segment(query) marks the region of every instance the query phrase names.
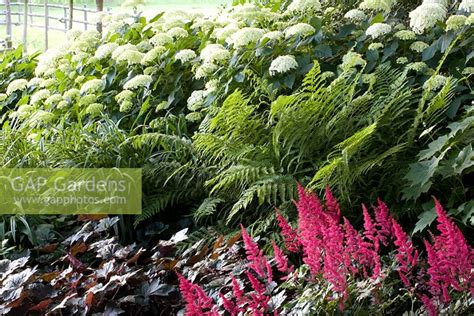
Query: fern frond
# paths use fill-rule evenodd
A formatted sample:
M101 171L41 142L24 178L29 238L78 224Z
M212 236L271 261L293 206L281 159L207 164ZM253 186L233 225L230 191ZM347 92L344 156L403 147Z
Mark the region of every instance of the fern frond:
M193 211L193 217L195 222L197 223L204 218L213 215L216 211L218 203L219 204L225 201L219 198L211 197L210 197L205 199L195 211Z

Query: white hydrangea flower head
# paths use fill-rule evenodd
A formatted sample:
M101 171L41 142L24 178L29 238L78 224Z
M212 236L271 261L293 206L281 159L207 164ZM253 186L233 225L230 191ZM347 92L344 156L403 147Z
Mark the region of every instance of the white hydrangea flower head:
M60 109L66 108L68 106L68 102L64 100L60 101L57 105L57 108Z
M72 44L70 48L70 52L71 51L79 52L84 51L94 50L100 38L100 33L95 30L87 30L89 31L84 31Z
M44 80L43 78L35 77L31 79L28 82L27 86L30 87L36 86L37 87L41 87L43 84Z
M180 20L187 21L191 19L193 17L187 11L181 10L168 10L163 14L162 19L165 21L169 21Z
M374 42L376 43L372 43L368 46L368 50L378 50L383 48L384 46L383 44L379 42Z
M231 54L228 50L222 49L221 50L217 50L210 52L210 53L205 60L205 62L208 62L216 64L220 64L224 63L230 59L231 55Z
M162 27L163 31L168 31L174 28L184 28L185 26L185 22L182 20L178 19L174 19L172 20L166 21L166 22L162 24Z
M416 39L416 35L413 31L407 30L400 30L393 35L401 40L407 41L411 40L415 40Z
M32 113L35 109L32 105L28 104L24 104L20 106L19 106L17 110L18 111L13 112L8 116L11 118L18 118L22 119L27 117L31 115L31 111Z
M71 29L66 32L66 37L68 41L73 41L78 39L82 32L78 30Z
M358 9L353 9L349 11L343 16L347 19L353 22L360 22L366 20L367 17L365 13L362 11Z
M217 90L219 86L219 80L215 79L213 79L209 81L205 84L205 89L210 92L213 92Z
M269 71L269 72L271 76L275 76L279 74L284 74L290 72L290 71L298 68L298 64L294 56L290 55L283 55L285 56L280 56L273 60L270 66Z
M453 31L457 31L463 28L465 25L467 18L466 16L462 15L451 15L446 22L446 31L453 30Z
M465 22L465 25L469 26L474 24L474 13L471 13L467 18Z
M70 102L80 97L80 90L76 89L77 88L73 88L71 89L70 89L63 94L63 99Z
M112 59L117 60L118 57L123 53L131 50L138 51L137 47L135 45L131 44L124 44L126 45L121 45L116 48L112 53L111 55Z
M8 97L8 95L4 93L0 93L0 102L1 102L5 101Z
M42 101L50 97L51 93L48 89L42 89L33 94L30 99L30 103L33 105L37 104Z
M47 105L52 105L57 104L61 101L63 100L61 94L54 94L52 95L46 99L44 103Z
M105 81L101 79L93 79L84 83L81 88L80 92L83 94L94 93L98 93L104 90L105 86Z
M127 62L129 65L140 64L144 56L144 54L136 50L126 50L117 57L116 60L118 62Z
M321 3L317 0L295 0L291 2L291 3L287 8L287 13L294 14L304 14L313 13L317 11L321 10Z
M310 25L306 23L299 23L297 24L289 27L284 31L285 35L286 38L290 38L295 36L299 36L303 38L313 35L315 32L315 28Z
M40 76L45 75L46 72L57 67L57 62L63 57L65 53L64 52L57 49L49 49L38 57L38 62L37 66L35 70L35 75L39 77Z
M189 49L185 49L178 51L175 55L175 60L179 60L183 64L188 62L196 58L197 56L195 52L193 50Z
M406 66L408 70L412 70L417 72L421 72L425 70L428 66L423 62L415 62L411 63Z
M26 89L28 84L28 81L25 79L17 79L12 81L11 81L8 86L6 92L7 95L11 95L14 92L18 91L22 91Z
M99 117L104 109L104 105L100 103L93 103L89 105L88 105L85 111L85 113L90 115L93 117Z
M150 40L144 40L137 44L136 46L138 50L139 51L143 53L147 52L153 48L153 45L148 41Z
M468 13L473 13L474 11L474 0L462 0L458 8L459 11L462 11Z
M151 76L147 75L137 75L125 83L123 87L127 90L133 90L137 89L141 87L147 87L151 84L153 80Z
M87 106L91 104L96 102L97 100L97 96L93 94L89 94L89 95L82 96L79 100L79 104L82 106Z
M174 27L170 29L165 33L175 39L184 38L188 37L189 35L189 34L186 30L181 27Z
M206 62L204 63L196 69L195 78L199 80L200 79L206 78L213 74L218 68L218 66L210 62Z
M49 79L43 80L40 86L40 87L45 88L49 88L55 85L56 85L57 82L56 79L50 78Z
M343 70L348 70L353 68L357 66L365 66L366 62L359 53L353 52L354 51L350 51L343 56L342 64L341 66Z
M391 26L387 24L383 23L373 23L366 31L366 35L371 37L373 39L381 37L386 34L390 33L391 31Z
M205 61L208 61L211 55L215 53L216 51L225 50L226 50L224 46L220 44L208 44L201 50L200 54L200 58Z
M257 42L261 39L264 34L263 30L259 28L250 27L246 27L241 29L232 35L229 39L230 43L231 43L237 48L246 46Z
M129 101L125 101L121 103L120 102L119 110L121 113L125 113L130 112L133 108L133 103Z
M143 66L144 65L148 65L159 59L162 54L166 51L166 48L163 46L156 46L144 55L141 62Z
M229 24L224 27L215 29L214 33L213 34L214 38L215 38L220 41L224 41L230 37L235 33L240 30L240 27L236 24Z
M173 38L167 34L165 33L157 33L157 34L153 36L150 40L151 43L155 46L164 46L168 44L173 43Z
M195 20L191 27L191 29L195 30L199 29L204 32L208 32L215 26L213 22L207 19L199 18Z
M446 7L441 4L437 3L428 3L424 2L423 4L419 6L414 10L409 13L410 21L410 26L416 34L422 34L428 29L433 27L438 21L442 21L446 18L447 12Z
M271 40L272 41L277 41L281 40L284 36L284 33L280 31L273 31L265 33L263 37L262 36L262 40L267 39Z
M392 8L393 5L395 4L396 0L364 0L359 6L360 9L369 10L379 11L390 12Z
M404 64L408 63L408 58L406 57L399 57L398 59L397 57L396 63L399 64Z
M413 42L410 46L410 49L413 51L420 53L424 51L429 45L427 43L420 41L415 41L417 42Z
M196 90L192 92L190 96L187 100L187 108L191 111L195 111L201 108L204 102L208 95L208 91L204 90Z
M134 96L134 92L130 90L123 90L115 96L114 99L119 103L126 101L128 101L132 100Z
M442 88L446 83L448 79L447 77L440 75L436 75L434 76L433 76L426 81L425 82L423 86L423 89L431 91L436 91Z

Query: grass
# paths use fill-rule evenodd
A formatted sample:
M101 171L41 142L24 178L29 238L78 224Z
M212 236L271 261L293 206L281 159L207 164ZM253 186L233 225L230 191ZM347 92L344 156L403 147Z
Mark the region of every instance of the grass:
M191 10L214 9L223 5L229 5L233 2L230 0L176 0L172 1L162 0L148 0L145 5L139 8L145 16L149 17L153 16L162 11L173 9ZM43 28L37 27L28 27L27 32L28 46L28 51L31 52L45 49L45 33ZM53 30L48 31L48 47L51 48L57 47L64 42L65 36L65 32ZM23 25L19 21L17 16L12 17L13 22L19 24L12 27L12 40L14 46L22 44ZM49 12L50 16L55 18L50 19L50 25L59 28L64 28L64 23L58 20L64 16L64 11L60 9L51 8ZM120 7L123 1L117 1L105 1L105 9L110 8L112 12L124 12L132 8L125 9ZM86 5L90 8L95 8L95 1L86 0L75 1L75 7L82 7ZM38 25L44 25L44 19L38 17L34 17L29 22ZM6 29L5 25L0 25L0 39L6 38ZM40 7L35 7L31 10L36 14L43 14L45 10ZM84 30L84 24L78 23L73 24L74 29ZM74 14L78 19L83 20L82 11L75 11ZM17 6L13 6L11 11L16 12L21 11L21 7ZM48 3L66 4L66 1L50 1ZM33 1L33 3L39 4L44 3L44 1ZM87 20L94 21L93 13ZM3 10L3 5L0 5L0 11Z

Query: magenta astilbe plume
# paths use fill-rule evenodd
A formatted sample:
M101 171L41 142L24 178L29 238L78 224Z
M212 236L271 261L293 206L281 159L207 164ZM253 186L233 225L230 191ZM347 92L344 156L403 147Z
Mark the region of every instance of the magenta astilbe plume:
M397 250L396 259L399 265L398 271L400 278L405 286L405 287L410 288L412 284L411 284L410 280L413 276L412 274L413 270L417 263L418 259L418 252L413 245L407 234L403 230L396 220L392 218L392 226L395 238L394 244L397 246Z
M300 244L296 230L293 229L282 215L277 211L276 214L276 219L277 217L278 224L281 230L281 234L284 239L285 245L288 251L295 253L299 251L300 249Z
M285 274L285 276L281 279L287 279L286 275L292 272L294 268L291 264L291 266L288 265L288 260L287 258L282 251L276 244L273 240L272 242L272 246L273 246L275 260L277 269L281 272Z
M377 251L378 253L379 247L379 241L377 237L377 231L374 223L373 222L371 217L365 205L363 203L362 206L363 211L364 227L364 236L373 243L375 251Z
M230 300L225 297L222 293L219 293L220 298L221 298L224 309L229 312L231 316L237 315L240 311L238 307Z
M255 293L250 293L251 299L248 303L254 314L264 311L268 308L268 303L270 300L270 298L266 296L265 289L264 285L256 278L250 272L246 271L246 274Z
M236 299L237 305L244 305L246 302L246 300L244 296L244 292L243 289L241 289L239 284L235 277L233 276L231 277L232 285L232 289L233 297Z
M272 276L272 272L269 264L266 258L263 253L249 235L243 225L241 225L241 231L244 244L248 261L249 261L249 267L256 272L259 277L263 278L267 277L271 282Z
M325 189L325 201L326 207L328 211L333 217L337 222L339 222L341 215L340 207L339 204L333 195L328 185Z
M179 284L180 291L186 303L186 316L216 315L216 307L212 299L206 295L204 291L199 286L194 284L189 281L183 276L181 274L177 273Z
M372 244L364 240L362 237L354 228L344 216L345 247L345 252L359 265L357 266L352 265L350 268L353 276L359 273L359 269L362 269L362 276L367 278L369 275L368 269L372 270L372 277L375 278L379 276L380 272L380 259L377 253L373 249Z
M427 295L422 295L421 298L420 298L423 304L428 315L429 316L435 316L439 313L437 313L437 309L436 307Z
M312 275L316 275L321 271L322 251L323 242L322 241L322 228L325 224L325 219L322 213L323 209L320 201L317 196L312 193L307 193L302 186L298 184L299 201L295 203L298 210L298 224L300 232L300 241L303 247L304 256L303 260L309 267Z
M379 199L377 201L378 205L374 209L377 232L377 237L378 241L382 243L384 246L388 246L388 241L392 234L392 226L390 213L389 209L384 202Z
M446 304L450 301L449 289L452 287L454 290L459 292L467 290L473 292L474 279L471 271L474 263L473 249L467 243L462 233L459 229L446 214L438 200L435 199L435 206L438 217L437 218L438 223L437 228L440 232L440 236L434 236L433 245L425 240L425 246L427 251L428 263L428 273L430 277L429 284L431 294L435 297L441 297Z

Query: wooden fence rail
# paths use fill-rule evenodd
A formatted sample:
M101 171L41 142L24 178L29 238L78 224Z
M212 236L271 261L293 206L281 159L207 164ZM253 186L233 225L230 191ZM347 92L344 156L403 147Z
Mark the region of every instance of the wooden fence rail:
M46 0L42 4L38 3L31 3L27 0L20 2L12 2L9 0L3 0L0 4L0 25L6 25L6 36L5 40L0 39L0 49L7 49L11 48L12 36L12 26L23 26L23 47L26 53L27 41L27 27L44 28L44 37L45 49L48 49L49 35L49 31L52 30L66 32L73 28L73 24L82 24L84 31L95 26L100 32L102 28L101 24L91 20L91 15L96 14L103 11L102 1L98 1L98 8L89 8L86 4L83 7L73 6L73 0L68 0L68 5L56 4L51 4ZM43 19L44 23L35 23L33 18L37 18ZM60 16L51 14L52 12L56 13L61 12ZM107 8L105 12L110 14L111 9Z

